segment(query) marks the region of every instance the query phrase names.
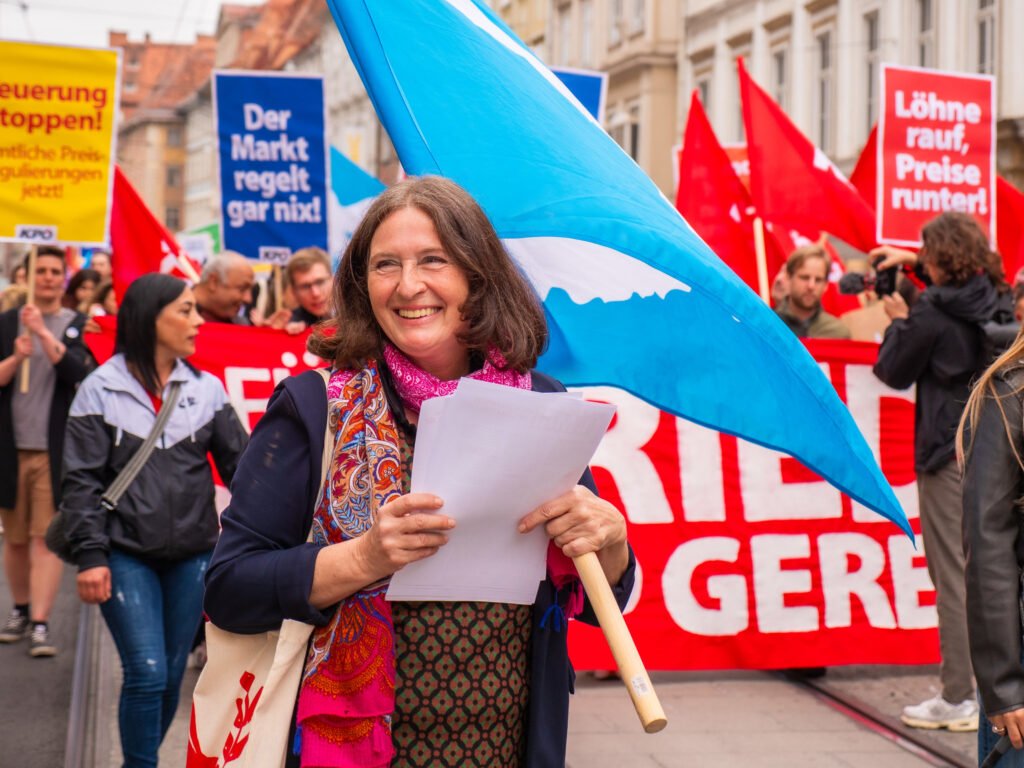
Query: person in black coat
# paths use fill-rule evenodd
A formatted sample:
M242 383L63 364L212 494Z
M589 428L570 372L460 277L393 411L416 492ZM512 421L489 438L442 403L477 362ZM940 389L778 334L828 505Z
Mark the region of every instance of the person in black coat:
M1016 750L1024 749L1024 664L1022 658L1021 572L1024 567L1024 522L1019 504L1024 492L1024 339L1018 336L1014 344L981 376L968 401L958 436L958 452L963 458L963 541L966 565L966 603L971 655L983 709L992 726L978 728L979 762L984 759L1002 735L1007 734ZM1002 757L999 768L1021 768L1024 764L1024 753L1017 751Z
M987 238L973 219L963 214L945 213L928 223L922 230L922 246L918 254L885 246L871 253L887 256L877 269L903 264L920 267L929 285L910 309L898 293L882 298L892 323L886 330L874 370L877 377L894 388L917 387L915 407L915 468L917 475L922 535L929 574L935 587L941 657L940 694L922 703L905 707L901 719L911 727L975 730L978 722L964 604L964 561L960 534L962 514L959 470L955 461L955 435L972 380L987 366L984 325L994 319L1000 306L998 290L987 270L990 254Z

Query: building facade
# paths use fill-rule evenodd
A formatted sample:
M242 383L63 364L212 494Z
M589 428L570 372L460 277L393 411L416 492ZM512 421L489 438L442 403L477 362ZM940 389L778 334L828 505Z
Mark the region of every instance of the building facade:
M183 226L185 200L185 122L179 107L209 75L214 59L216 40L211 36L199 36L193 45L154 43L148 34L143 41L130 41L124 33L110 32L108 44L124 49L121 113L118 129L117 159L122 170L152 212L173 232Z
M655 182L666 195L673 194L672 146L679 142L676 122L678 29L680 22L679 0L495 0L493 4L505 22L549 65L598 70L608 73L608 88L604 128Z
M683 0L679 63L679 131L684 126L690 93L696 88L722 142L741 142L744 137L735 61L742 56L751 75L783 107L797 126L844 170L851 169L879 115L879 66L889 63L997 76L998 160L1000 171L1022 186L1024 119L1024 91L1015 82L1015 74L1024 71L1024 47L1014 38L1024 26L1024 4L1015 0L883 0Z
M322 74L324 79L327 141L349 159L371 174L389 183L396 181L400 174L398 159L392 144L377 117L373 106L334 22L325 10L324 22L317 37L285 64L285 70Z

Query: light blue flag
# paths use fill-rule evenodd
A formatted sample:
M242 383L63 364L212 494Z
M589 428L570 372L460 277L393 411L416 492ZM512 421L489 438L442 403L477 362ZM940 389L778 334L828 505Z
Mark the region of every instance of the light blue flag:
M847 494L910 531L906 518L852 417L805 348L765 304L712 253L641 170L579 105L566 89L487 7L474 0L327 0L349 52L406 170L413 175L437 174L456 180L478 200L543 300L552 339L539 367L569 385L607 385L622 388L658 407L692 421L791 454Z
M330 151L330 185L332 193L329 197L328 208L329 250L334 270L352 235L372 201L386 188L384 184L350 160L332 145Z

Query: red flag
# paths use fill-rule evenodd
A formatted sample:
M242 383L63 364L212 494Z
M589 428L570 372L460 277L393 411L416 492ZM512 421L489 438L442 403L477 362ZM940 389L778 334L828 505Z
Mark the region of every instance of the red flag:
M826 231L865 252L875 246L875 217L872 209L824 154L809 141L789 119L781 108L752 80L739 59L738 69L750 163L752 200L763 217L776 223L806 231L811 228Z
M735 172L728 156L715 136L695 89L692 95L680 158L679 181L676 203L677 209L712 250L753 290L759 293L750 196ZM775 273L769 264L767 277L770 281Z
M1003 261L1007 281L1014 283L1018 272L1024 267L1024 194L1004 178L996 177L996 231L997 247Z
M877 124L872 128L862 151L850 176L849 181L868 205L874 210L877 205Z
M147 207L119 167L115 167L110 231L114 290L118 298L123 297L126 289L138 277L151 272L165 272L195 282L198 278L199 267L180 248L174 238Z

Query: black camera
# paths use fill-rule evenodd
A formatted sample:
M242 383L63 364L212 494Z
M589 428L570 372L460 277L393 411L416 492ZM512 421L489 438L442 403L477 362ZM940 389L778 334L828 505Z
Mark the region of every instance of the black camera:
M893 294L896 289L898 266L894 266L879 271L873 268L864 274L853 272L846 273L839 280L838 289L841 294L853 295L866 291L874 291L879 297ZM881 263L885 257L881 255L875 259L874 265Z

